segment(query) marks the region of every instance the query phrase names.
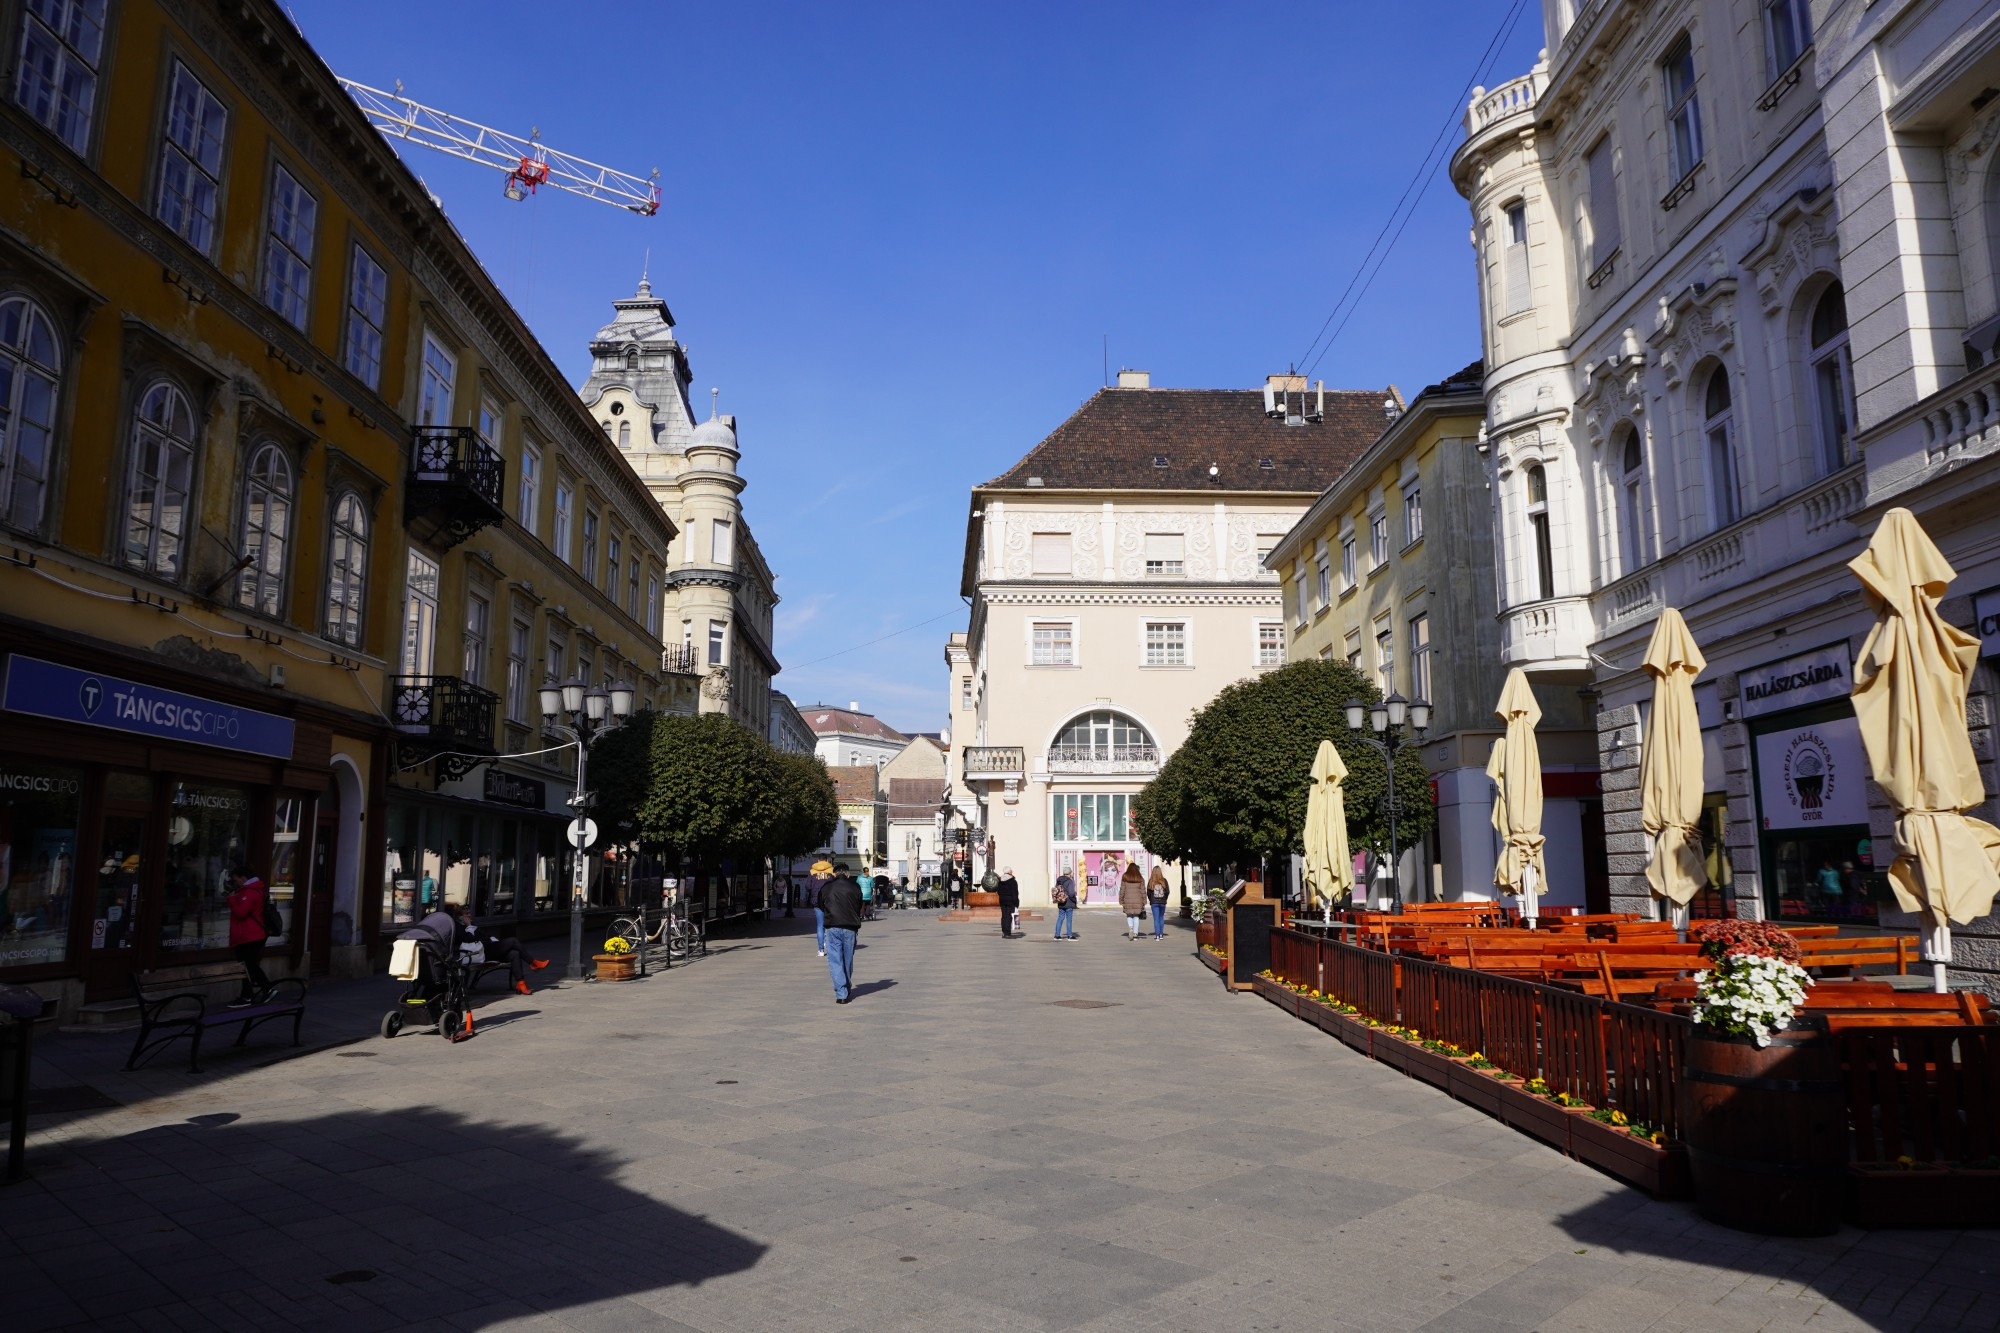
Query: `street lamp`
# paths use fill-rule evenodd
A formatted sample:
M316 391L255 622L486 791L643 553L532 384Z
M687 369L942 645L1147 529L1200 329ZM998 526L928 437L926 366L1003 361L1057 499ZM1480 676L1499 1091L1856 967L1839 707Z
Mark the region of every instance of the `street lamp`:
M568 803L578 821L586 817L586 763L589 744L631 714L634 690L622 681L609 688L589 687L578 677L560 683L546 682L537 693L547 728L572 740L576 747L574 794ZM583 976L583 906L589 891L589 848L572 845L577 858L571 893L569 979L581 980Z
M1389 828L1389 878L1391 886L1392 911L1400 914L1403 910L1397 837L1398 796L1395 778L1397 753L1404 748L1423 743L1430 719L1431 707L1426 699L1408 700L1393 691L1387 698L1368 705L1351 697L1344 706L1347 724L1356 738L1382 754L1386 764L1386 799Z

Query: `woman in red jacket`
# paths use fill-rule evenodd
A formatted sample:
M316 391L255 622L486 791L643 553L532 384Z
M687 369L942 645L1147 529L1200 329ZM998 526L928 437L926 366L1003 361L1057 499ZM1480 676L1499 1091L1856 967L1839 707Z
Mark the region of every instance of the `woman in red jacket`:
M232 950L246 970L239 996L229 1007L244 1007L257 1002L271 986L260 962L268 937L264 922L268 891L263 880L253 875L242 880L228 898L231 916L229 937Z

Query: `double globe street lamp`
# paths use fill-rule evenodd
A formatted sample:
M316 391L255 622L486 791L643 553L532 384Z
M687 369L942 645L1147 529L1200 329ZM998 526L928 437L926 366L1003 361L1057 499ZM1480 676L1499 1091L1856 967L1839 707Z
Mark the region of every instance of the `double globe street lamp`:
M574 794L567 803L575 814L571 830L583 829L590 799L586 794L586 763L589 744L631 714L636 694L632 686L621 681L608 687L587 687L583 681L574 677L562 683L548 682L539 691L539 700L547 729L569 738L576 746ZM571 980L582 980L583 907L588 894L589 874L588 842L583 837L571 836L569 840L575 855L570 905L570 953L568 975Z
M1392 886L1390 910L1401 914L1403 907L1397 839L1398 796L1396 780L1396 755L1402 749L1423 744L1431 715L1431 704L1422 698L1409 702L1398 693L1370 705L1350 697L1344 708L1347 724L1356 737L1383 755L1386 765L1386 799L1389 831L1388 875Z

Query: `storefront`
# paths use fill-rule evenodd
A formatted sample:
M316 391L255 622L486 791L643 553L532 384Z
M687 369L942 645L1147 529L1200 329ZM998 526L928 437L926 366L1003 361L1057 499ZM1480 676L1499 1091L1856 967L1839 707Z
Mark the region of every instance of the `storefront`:
M0 701L7 722L0 736L0 979L23 982L82 982L83 1000L123 997L136 970L230 960L228 893L233 876L255 874L267 879L287 927L270 945L275 971L299 964L310 940L314 970L323 970L333 929L331 834L320 827L339 801L331 765L331 729L321 720L282 715L209 693L192 693L197 683L160 672L155 680L126 676L14 652L6 658Z
M1873 925L1893 903L1885 874L1875 866L1867 794L1869 766L1850 698L1852 664L1846 643L1837 643L1741 672L1741 709L1748 726L1756 801L1765 914L1772 920Z
M1156 859L1140 845L1131 810L1134 793L1089 793L1051 792L1051 882L1064 873L1074 877L1083 906L1117 907L1121 874L1127 864L1137 864L1143 873L1149 873Z
M574 867L563 832L571 816L565 802L571 788L490 763L432 793L400 788L391 792L381 886L381 918L385 928L413 923L432 903L469 904L475 917L484 920L515 920L567 911ZM599 889L609 883L594 866L592 903L611 902Z

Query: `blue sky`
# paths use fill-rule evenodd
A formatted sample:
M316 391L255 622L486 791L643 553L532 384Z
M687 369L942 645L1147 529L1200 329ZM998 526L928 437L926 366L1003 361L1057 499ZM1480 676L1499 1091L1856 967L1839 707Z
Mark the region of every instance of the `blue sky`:
M575 383L587 372L586 340L635 284L649 247L653 288L672 305L704 405L712 385L738 421L749 521L779 578L778 685L800 703L855 701L902 729L938 729L946 706L942 639L966 620L957 586L969 487L1004 470L1100 386L1104 362L1149 370L1159 387L1250 387L1304 355L1499 27L1509 3L1135 4L592 4L587 6L290 0L301 27L338 73L519 134L536 125L551 147L640 174L660 168L665 204L651 220L556 192L510 204L494 171L414 148L405 154ZM1440 171L1344 332L1315 370L1334 388L1421 387L1479 354L1467 209ZM1494 63L1489 85L1526 72L1540 43L1539 4L1529 4Z

